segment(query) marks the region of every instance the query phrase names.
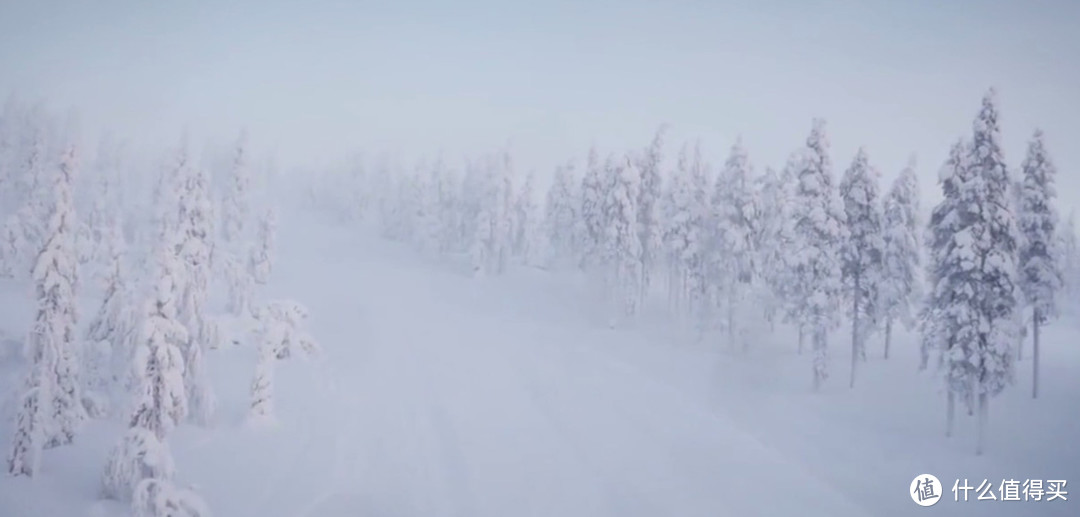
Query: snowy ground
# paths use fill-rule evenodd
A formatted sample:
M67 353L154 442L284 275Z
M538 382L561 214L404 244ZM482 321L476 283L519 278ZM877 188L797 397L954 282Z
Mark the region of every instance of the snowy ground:
M278 427L252 428L242 425L255 351L241 346L214 351L208 358L222 406L214 429L183 427L171 439L179 481L196 484L218 517L295 516L689 516L745 515L870 516L919 515L1040 516L1080 514L1080 502L953 501L950 489L955 478L998 483L1003 479L1065 479L1080 486L1080 404L1080 357L1072 321L1047 329L1042 399L1030 400L1030 362L1021 362L1017 385L992 401L987 455L974 457L974 418L961 415L955 437L943 438L944 403L929 375L916 373L917 353L913 336L898 336L892 359L882 362L878 343L854 390L847 388L848 345L838 332L832 347L832 377L821 393L810 393L810 366L785 331L756 337L748 354L722 352L679 335L658 314L648 315L633 329L609 330L576 279L528 269L499 278L470 279L446 265L430 265L409 250L292 213L282 217L278 264L267 296L294 298L310 307L312 333L321 341L325 356L309 361L291 359L278 365ZM120 505L97 501L96 494L106 455L120 437L122 422L93 422L75 445L46 452L42 475L32 480L0 476L0 516L123 516ZM32 316L24 289L5 285L2 325L7 335L21 336ZM915 506L907 492L913 476L931 472L946 485L944 501L928 509ZM21 372L10 358L0 362L0 386L18 382ZM0 444L10 443L11 395L4 399Z

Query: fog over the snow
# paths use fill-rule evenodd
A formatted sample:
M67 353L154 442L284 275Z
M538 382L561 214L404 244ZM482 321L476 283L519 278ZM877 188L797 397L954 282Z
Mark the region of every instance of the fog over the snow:
M1069 193L1080 191L1079 103L1080 56L1080 3L1068 0L842 1L738 2L667 0L504 2L487 1L149 2L128 1L32 2L4 0L0 5L0 93L79 110L84 136L108 129L136 141L166 146L186 127L195 142L230 139L245 126L257 147L273 150L283 168L334 163L353 153L395 152L407 160L442 151L450 158L489 152L509 143L519 167L548 173L554 164L583 155L591 143L613 152L643 147L660 123L671 123L670 154L684 141L700 137L706 157L718 164L736 136L742 135L755 165L781 166L789 152L802 144L814 115L827 118L836 174L846 167L860 144L888 179L894 176L912 153L918 156L924 191L935 201L939 193L932 179L957 137L968 133L982 93L991 85L999 89L1006 159L1017 167L1032 131L1040 126L1060 170L1059 186L1065 214L1074 204Z

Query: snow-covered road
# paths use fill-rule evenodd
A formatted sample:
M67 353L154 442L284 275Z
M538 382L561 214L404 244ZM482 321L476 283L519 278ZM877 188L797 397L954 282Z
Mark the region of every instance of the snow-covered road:
M282 385L281 419L301 419L304 437L281 467L289 472L267 486L260 504L250 507L252 515L523 516L581 516L870 515L811 474L745 433L724 416L683 400L676 391L580 345L582 331L555 326L542 314L508 310L494 312L476 309L500 303L481 281L458 277L444 270L417 267L415 260L356 252L356 247L339 243L315 252L324 258L316 276L290 283L287 290L312 308L314 330L322 340L326 355L314 368L312 389ZM281 278L305 278L285 269L312 264L288 259L282 265Z

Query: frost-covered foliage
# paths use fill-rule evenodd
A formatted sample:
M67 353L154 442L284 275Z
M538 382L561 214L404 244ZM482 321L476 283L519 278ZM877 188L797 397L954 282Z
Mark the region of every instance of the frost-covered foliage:
M249 413L250 419L256 421L274 421L273 393L275 361L288 358L301 353L307 356L317 355L319 347L312 337L300 328L308 316L308 310L302 305L292 300L277 300L268 302L254 311L253 315L258 323L257 336L258 357L255 376L251 386L252 401Z
M51 365L55 364L55 354L51 348L38 347L32 359L31 369L26 378L19 400L18 410L15 421L15 429L7 466L9 474L32 476L38 473L41 451L47 438L55 434L53 423L49 417L48 406L52 398L53 384Z
M885 325L885 340L884 357L888 358L894 320L900 323L908 330L913 329L916 321L917 304L921 302L922 252L919 194L914 158L908 164L894 181L884 201L883 225L882 232L884 250L882 263L883 269L879 294L880 315Z
M133 517L210 517L211 514L204 500L191 488L176 487L169 479L149 478L141 481L134 491L134 497L132 501L132 509Z
M101 305L96 315L87 328L86 339L87 348L84 358L86 368L85 375L85 386L92 393L105 393L113 382L124 378L114 367L118 359L126 363L130 358L133 335L136 329L136 322L132 320L131 299L126 280L127 273L123 257L125 248L118 223L110 224L106 239L109 259L104 285L105 290Z
M512 167L509 153L504 153L496 159L488 160L479 173L474 186L475 206L471 227L472 231L470 254L474 273L478 275L499 274L505 271L509 263L511 252L511 243L513 224L512 204L513 196Z
M607 290L619 308L622 316L631 317L636 314L640 300L641 264L642 246L637 229L637 208L639 174L629 158L616 163L611 163L608 172L610 186L603 201L602 210L606 215L608 221L604 228L602 259L608 269L608 281Z
M179 276L177 318L187 329L187 341L181 348L184 354L184 383L188 393L189 414L196 423L207 425L215 410L216 401L209 382L203 357L205 350L218 348L218 330L206 313L214 245L211 204L205 175L201 168L186 168L182 173L180 186L177 226L179 240L175 248L178 259L183 268Z
M135 351L133 368L138 377L138 396L134 413L131 420L131 427L141 427L150 431L161 440L188 415L188 396L185 387L185 366L182 348L188 340L188 331L177 318L177 299L183 267L178 261L165 233L163 244L157 253L156 283L154 287L154 297L149 304L146 316L142 323L139 344Z
M257 242L251 252L248 264L249 273L256 284L263 285L267 282L273 266L272 255L275 243L276 231L276 212L271 208L267 208L259 219Z
M242 240L246 228L249 211L249 204L251 177L251 168L246 133L242 133L236 143L230 173L230 180L225 194L222 200L222 235L226 241L232 243Z
M556 167L552 184L545 197L545 231L547 239L547 266L553 268L560 268L573 264L578 253L579 241L579 219L580 201L577 199L573 164Z
M30 366L21 399L8 471L17 475L34 475L40 449L71 443L86 417L79 379L79 352L75 336L76 308L77 263L72 240L72 223L75 215L70 189L76 163L75 147L69 147L63 154L53 180L54 205L46 227L46 238L32 273L36 288L37 312L33 328L25 342Z
M754 232L756 203L751 182L752 170L747 152L739 139L731 148L729 156L715 181L711 201L709 224L708 282L712 287L712 302L723 318L728 337L728 346L742 348L749 346L744 335L745 327L740 308L748 299L753 285L755 249Z
M1022 167L1022 186L1020 197L1019 227L1023 234L1023 245L1020 251L1021 284L1027 302L1034 311L1035 324L1042 325L1057 313L1056 298L1061 288L1063 279L1060 264L1060 253L1056 250L1057 238L1058 215L1054 204L1056 193L1054 186L1056 170L1045 148L1042 131L1036 131L1030 143Z
M36 285L38 310L35 326L37 337L43 341L38 346L52 347L56 352L54 370L55 379L51 415L56 425L55 432L46 442L45 448L71 443L79 427L87 416L83 407L79 374L79 364L81 356L80 344L76 336L78 265L73 240L75 216L72 188L77 161L75 147L69 147L63 154L53 180L54 203L52 213L46 228L46 240L32 273Z
M813 368L813 382L815 389L828 378L827 361L828 332L837 325L842 287L841 246L847 237L844 209L833 181L824 121L815 119L797 170L797 185L794 201L794 247L786 265L791 272L790 287L794 310L789 316L802 332L809 333L814 353Z
M174 474L175 467L167 443L154 433L146 428L136 426L128 429L122 440L111 453L107 461L102 481L101 495L106 498L122 501L131 501L139 484L145 479L170 479Z
M879 172L871 165L864 149L860 148L850 167L846 170L840 185L840 193L844 206L848 239L844 241L842 249L842 268L845 287L850 294L849 316L852 322L852 353L851 386L855 384L856 358L866 359L866 336L877 327L880 309L878 305L883 272L884 243L882 237L882 216L879 198Z
M768 167L763 174L754 178L754 194L756 219L752 236L754 253L754 277L757 288L755 291L766 322L774 325L783 307L784 300L785 276L784 260L786 251L790 249L792 231L788 211L790 209L789 190L775 169Z
M1071 310L1074 315L1080 312L1080 241L1077 232L1075 213L1070 213L1069 217L1059 228L1058 247L1064 284L1064 297L1068 304L1066 308Z
M656 133L651 143L638 160L637 168L640 174L637 204L637 229L642 248L641 259L642 264L641 295L643 300L650 291L652 283L652 274L658 266L662 250L662 236L663 232L660 209L660 204L663 191L661 169L663 158L663 148L666 126L662 126Z
M597 150L593 148L589 151L585 173L582 179L579 215L581 219L582 232L581 267L588 272L594 269L602 262L603 237L607 221L603 209L604 200L607 196L602 167L600 163Z
M1020 283L1026 303L1032 309L1033 349L1033 396L1038 397L1039 375L1039 351L1040 327L1058 315L1058 298L1064 282L1058 238L1058 215L1054 203L1056 196L1054 185L1056 170L1045 148L1042 131L1036 131L1029 145L1027 154L1022 165L1022 184L1019 203L1019 225L1022 236L1019 253Z
M989 396L997 395L1012 381L1014 366L1013 346L1016 342L1016 323L1020 292L1017 283L1017 230L1009 196L1010 181L1001 151L997 109L993 89L984 97L982 107L975 121L971 147L955 146L941 177L945 199L935 209L931 220L932 292L926 314L926 344L941 352L945 380L949 396L948 418L951 432L954 397L960 397L971 409L977 398L979 411L976 453L982 453Z
M700 150L700 146L696 146L692 157L685 145L680 152L676 168L662 203L665 222L663 240L669 264L669 304L679 313L699 316L696 321L700 331L707 322L702 320L709 314L706 309L707 289L705 268L708 245L705 225L709 215L708 196L709 177Z
M539 224L539 210L536 199L535 184L535 174L530 171L526 176L521 188L513 198L511 252L519 264L531 265L538 252L539 245L537 239Z

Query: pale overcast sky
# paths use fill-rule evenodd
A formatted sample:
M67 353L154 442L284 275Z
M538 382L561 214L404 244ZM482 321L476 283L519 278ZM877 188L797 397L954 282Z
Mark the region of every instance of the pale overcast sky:
M162 147L176 141L185 126L196 138L232 139L243 126L264 149L272 146L283 165L328 163L358 152L394 151L408 157L445 151L448 156L476 155L509 143L521 167L547 168L583 153L595 142L603 151L645 146L660 123L670 123L673 154L679 141L700 137L708 158L719 162L737 135L742 135L756 166L781 165L789 152L803 143L813 116L827 118L837 176L862 144L889 181L912 153L918 155L924 187L930 187L952 141L968 133L985 89L998 88L1007 159L1018 166L1031 131L1041 126L1060 171L1059 189L1066 198L1080 191L1080 101L1080 30L1080 2L1067 0L711 1L456 1L164 2L131 1L31 2L0 0L0 92L46 101L55 108L77 107L87 135L105 129Z

